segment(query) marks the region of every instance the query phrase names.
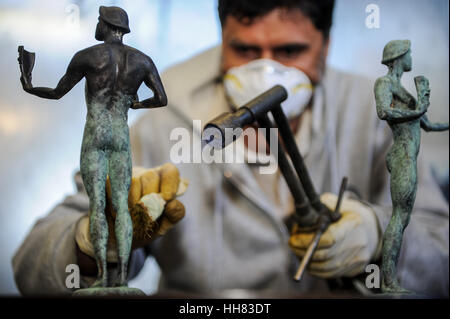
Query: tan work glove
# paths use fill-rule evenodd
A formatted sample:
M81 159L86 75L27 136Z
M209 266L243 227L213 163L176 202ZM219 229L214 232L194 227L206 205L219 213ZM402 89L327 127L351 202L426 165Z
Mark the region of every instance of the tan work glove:
M185 209L182 203L175 199L177 196L181 196L187 189L188 183L186 179L180 178L178 169L172 163L167 163L163 165L152 169L147 169L140 167L133 168L132 177L129 193L128 202L130 215L133 223L133 238L132 247L136 248L144 246L157 237L166 233L176 223L184 217ZM105 211L108 223L109 231L109 235L107 257L108 262L118 262L117 254L114 222L116 214L111 205L111 193L110 184L108 178L106 187L107 201ZM78 222L75 239L80 250L87 255L93 257L95 256L93 246L90 240L89 225L89 217L85 216Z
M312 275L324 278L353 277L365 271L365 267L371 260L375 260L381 254L381 234L376 217L371 208L358 201L344 198L342 201L340 210L342 217L336 222L330 225L323 235L322 235L316 250L311 259L308 270ZM303 258L309 245L314 237L314 233L299 233L298 229L295 225L289 241L290 247L298 257ZM335 209L337 201L337 196L330 193L324 193L321 197L321 201L331 210Z

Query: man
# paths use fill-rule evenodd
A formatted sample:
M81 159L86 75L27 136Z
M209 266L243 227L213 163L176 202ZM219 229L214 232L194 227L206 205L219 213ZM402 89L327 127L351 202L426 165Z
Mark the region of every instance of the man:
M257 166L249 165L192 163L178 164L180 175L190 180L190 186L183 199L186 209L186 217L163 236L133 252L130 267L141 267L145 254L152 254L159 263L162 273L160 288L205 293L236 289L245 289L283 293L316 293L325 294L335 287L343 288L344 278L355 279L364 272L365 265L379 261L382 233L390 217L389 198L384 158L391 139L384 123L377 119L370 81L326 68L326 60L334 1L241 1L221 0L218 5L222 28L222 46L210 50L166 71L162 77L170 101L168 109L156 110L140 119L131 131L134 164L146 167L153 167L169 161L174 128L193 128L193 140L200 133L191 120L201 120L202 124L224 112L230 111L230 92L226 92L222 80L231 68L244 66L255 59L266 58L296 69L306 74L315 87L313 98L304 112L290 121L316 189L323 193L322 201L332 209L335 204L340 178L348 175L352 190L360 196L359 200L345 199L341 209L343 217L324 234L308 271L299 285L292 280L298 261L289 246L301 257L312 238L312 234L295 234L291 237L285 222L293 210L291 197L280 174L260 175ZM53 292L67 291L64 285L64 265L77 262L77 249L82 251L83 241L74 241L76 234L84 233L81 224L85 210L78 199L70 198L37 224L15 257L13 264L19 289L25 293L39 292L39 287L50 287ZM421 175L420 180L418 204L406 234L401 264L401 280L408 288L437 295L448 295L448 208L428 176ZM26 277L32 249L38 253L38 259L43 261L33 273L33 278ZM58 244L51 239L45 249L36 243L44 232L51 232L52 238L59 238ZM147 181L137 178L141 184ZM81 253L78 259L86 258ZM436 273L445 275L437 278Z

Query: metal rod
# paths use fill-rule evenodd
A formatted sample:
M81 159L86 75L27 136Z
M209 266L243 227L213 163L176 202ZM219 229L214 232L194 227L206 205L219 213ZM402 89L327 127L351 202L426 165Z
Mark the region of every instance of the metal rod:
M346 177L344 177L341 183L338 199L336 206L333 213L331 215L331 222L334 222L340 219L341 215L339 211L343 198L345 191L347 187L348 178Z
M316 249L321 237L322 233L323 232L319 229L316 233L304 256L298 269L294 277L294 280L299 281L302 279L303 274L311 259Z
M277 152L277 160L280 170L284 177L294 199L296 206L305 208L298 212L302 215L306 215L309 213L309 209L308 200L302 187L293 169L281 147L281 145L279 145ZM257 119L259 126L266 129L266 141L273 153L273 146L270 142L270 128L274 128L272 123L266 114ZM280 144L280 140L278 136L278 143Z
M272 113L285 145L286 150L288 153L291 159L295 169L299 177L304 190L310 201L312 206L318 211L322 211L324 208L316 191L312 182L302 156L301 155L296 144L293 133L291 129L288 121L280 105L274 107L271 111Z

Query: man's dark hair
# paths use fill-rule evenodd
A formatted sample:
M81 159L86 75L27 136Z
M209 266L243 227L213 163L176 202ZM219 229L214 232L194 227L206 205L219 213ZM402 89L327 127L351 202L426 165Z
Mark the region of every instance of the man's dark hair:
M316 28L323 33L325 39L328 38L332 22L332 16L334 5L334 0L218 0L218 8L219 16L222 27L224 26L227 16L231 15L232 16L242 23L251 24L255 18L261 17L267 14L277 8L283 8L288 10L295 9L300 9L301 12L310 19Z

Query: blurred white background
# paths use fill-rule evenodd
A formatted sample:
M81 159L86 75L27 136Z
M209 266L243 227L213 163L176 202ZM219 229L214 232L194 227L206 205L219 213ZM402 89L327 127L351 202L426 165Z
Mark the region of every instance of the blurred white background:
M198 52L220 43L220 29L215 0L142 0L124 1L0 0L0 204L0 294L7 295L17 294L11 267L11 258L37 219L45 214L65 196L74 192L75 188L72 178L79 165L79 155L86 112L84 101L84 84L80 83L68 94L59 101L44 100L27 94L21 89L17 59L17 45L24 45L28 51L36 52L36 63L33 72L33 85L54 87L64 72L70 59L76 51L96 43L94 35L99 5L117 5L125 9L129 15L131 32L123 41L151 56L160 72L172 64L179 62ZM432 121L449 121L449 39L449 1L443 0L337 0L332 31L329 65L375 78L385 74L387 68L380 64L383 47L391 39L408 39L412 41L413 71L403 77L404 86L411 92L415 92L413 76L421 74L429 78L431 87L431 106L428 113ZM422 150L432 153L436 166L442 171L448 170L448 158L449 134L445 133L424 134ZM131 281L131 286L139 287L148 293L155 291L159 271L154 261L149 259L146 267L137 280ZM380 28L366 28L366 6L375 3L380 9ZM130 124L145 111L133 111L129 113ZM140 99L150 96L150 91L144 88L139 91Z

